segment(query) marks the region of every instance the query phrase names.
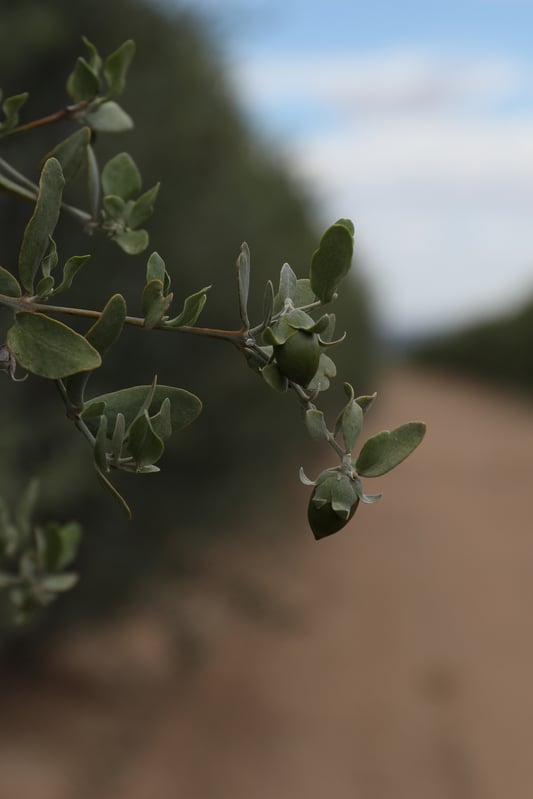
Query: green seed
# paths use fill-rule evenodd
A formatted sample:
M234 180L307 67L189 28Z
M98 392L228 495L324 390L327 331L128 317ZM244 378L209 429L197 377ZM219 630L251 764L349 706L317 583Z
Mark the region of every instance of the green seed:
M300 330L296 330L285 343L274 347L275 358L280 370L288 379L305 387L311 382L318 369L320 357L320 345L317 335Z

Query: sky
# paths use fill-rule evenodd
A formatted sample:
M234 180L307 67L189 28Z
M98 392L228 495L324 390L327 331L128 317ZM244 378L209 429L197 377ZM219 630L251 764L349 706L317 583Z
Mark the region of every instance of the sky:
M213 22L238 99L252 126L280 152L316 203L325 227L341 216L355 220L357 265L364 274L383 328L397 334L432 333L470 323L517 306L533 292L533 0L401 0L305 0L189 0ZM183 6L188 0L166 0Z

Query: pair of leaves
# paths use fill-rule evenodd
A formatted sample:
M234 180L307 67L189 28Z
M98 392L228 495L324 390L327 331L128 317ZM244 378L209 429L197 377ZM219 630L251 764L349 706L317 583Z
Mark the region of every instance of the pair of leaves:
M82 416L87 421L104 414L108 421L108 430L114 429L117 416L120 412L124 417L126 428L140 415L145 409L152 420L157 416L164 401L168 398L170 405L170 432L179 432L194 421L201 411L202 405L198 397L183 389L163 385L149 386L145 385L127 388L112 392L92 398L85 406ZM147 397L151 398L149 404L145 407Z
M125 470L145 473L159 471L155 465L164 452L164 441L174 432L180 431L194 421L202 410L201 401L194 395L182 389L168 386L158 386L155 380L152 386L138 386L113 392L93 398L84 408L83 418L88 427L96 430L94 457L98 477L126 513L131 519L131 511L126 501L116 489L106 475L112 467Z
M274 298L273 309L274 314L281 313L285 306L287 300L290 300L293 307L298 308L305 307L313 304L316 300L315 294L311 286L311 281L307 278L298 278L288 263L285 263L280 270L280 274L278 290Z
M77 574L64 571L76 557L81 539L81 529L78 523L72 521L62 525L55 522L48 522L43 529L33 523L33 513L38 491L38 482L32 479L12 515L3 499L0 496L0 588L8 589L10 600L16 611L16 620L23 622L37 609L53 601L58 594L72 588L77 581Z
M150 329L159 324L172 328L195 325L205 304L210 286L205 287L186 298L179 315L169 320L166 315L173 300L173 294L170 290L171 278L165 267L165 262L157 252L153 252L148 259L146 275L146 283L143 290L142 301L142 310L145 328Z
M116 155L106 163L102 171L101 180L103 195L103 208L106 227L114 241L128 254L138 254L148 247L149 239L147 231L139 227L152 215L160 184L158 183L135 199L142 189L142 179L139 169L129 154L124 152Z
M20 365L29 372L50 379L62 379L75 374L67 386L68 393L75 405L81 404L83 397L83 391L88 375L78 374L91 372L101 366L102 356L120 335L126 315L126 304L123 297L118 294L110 298L101 315L84 337L66 325L43 314L22 312L17 314L14 325L8 330L7 337L8 347ZM79 260L70 259L65 266L63 283L70 281L81 264ZM0 283L5 275L0 270Z
M78 114L93 130L106 133L118 133L132 128L133 122L129 116L115 100L124 90L127 73L135 52L135 43L129 39L103 61L95 46L85 38L83 40L88 50L88 58L79 57L72 72L67 79L67 92L76 104L89 102L86 112Z
M83 337L93 347L102 358L119 337L122 332L127 312L127 308L124 296L115 293L108 301L99 317ZM85 389L92 372L88 370L74 374L65 381L65 388L72 405L76 408L83 409Z
M67 79L67 92L76 103L90 100L101 94L105 100L114 100L122 93L125 87L127 73L135 52L135 43L131 40L127 40L103 61L96 48L86 37L82 38L88 50L88 59L81 57L77 59L74 69ZM102 92L104 79L106 87Z

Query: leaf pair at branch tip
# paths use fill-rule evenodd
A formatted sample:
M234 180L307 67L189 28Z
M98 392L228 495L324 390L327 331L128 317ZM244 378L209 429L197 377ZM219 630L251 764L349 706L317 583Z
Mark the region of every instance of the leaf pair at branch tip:
M142 189L142 179L139 169L129 154L124 152L116 155L107 162L102 171L101 180L103 199L104 227L115 242L128 254L139 254L149 245L149 237L147 231L139 227L152 215L160 184L156 184L150 189L134 199Z
M131 40L126 41L103 61L96 48L87 38L83 37L83 41L87 48L89 58L78 57L74 69L67 79L67 92L76 103L86 100L91 100L100 95L102 101L113 101L122 93L125 87L126 76L135 52L135 43ZM103 79L105 80L106 87L103 91Z

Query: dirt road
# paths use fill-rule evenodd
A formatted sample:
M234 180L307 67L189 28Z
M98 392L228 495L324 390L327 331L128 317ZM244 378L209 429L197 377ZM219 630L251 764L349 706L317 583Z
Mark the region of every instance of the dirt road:
M368 489L385 491L379 505L361 508L348 530L316 544L302 524L287 547L235 541L205 561L202 579L133 613L122 624L68 641L51 658L46 676L30 685L4 684L1 695L3 723L0 732L0 799L413 799L531 799L533 792L533 535L531 520L533 493L533 405L454 379L403 370L384 377L371 428L391 427L415 417L426 420L430 431L420 450L396 472L367 484ZM302 515L306 500L304 489L295 498L295 518Z

